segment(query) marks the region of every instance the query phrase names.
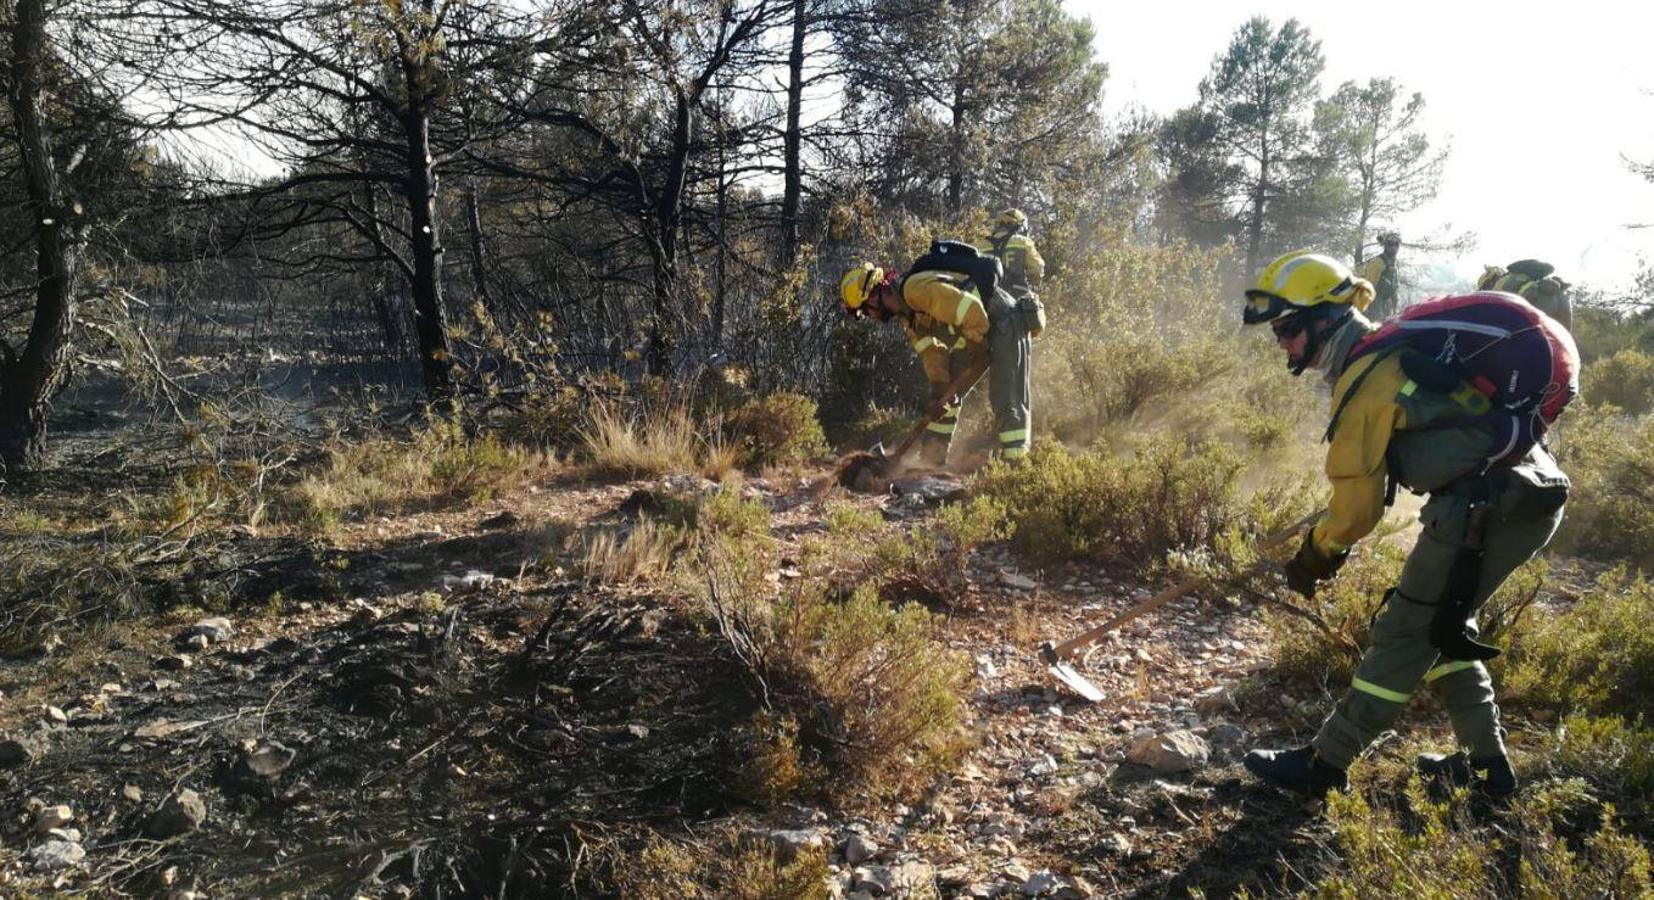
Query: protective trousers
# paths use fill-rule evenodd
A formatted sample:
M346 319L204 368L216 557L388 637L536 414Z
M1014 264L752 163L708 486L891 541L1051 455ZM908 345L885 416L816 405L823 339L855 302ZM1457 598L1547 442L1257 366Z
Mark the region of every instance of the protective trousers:
M1430 642L1430 628L1462 548L1466 546L1473 503L1491 503L1484 520L1480 571L1469 607L1471 636L1475 634L1474 614L1509 575L1548 543L1563 517L1559 501L1554 509L1533 510L1521 502L1522 484L1515 484L1484 500L1447 492L1434 493L1421 511L1422 533L1404 566L1399 585L1389 593L1370 630L1369 643L1352 680L1352 686L1322 726L1313 743L1321 760L1345 769L1382 733L1392 726L1421 682L1430 686L1448 712L1457 740L1474 758L1503 755L1504 747L1491 679L1483 663L1445 659Z
M1031 355L1032 343L1026 322L1015 306L1014 300L1001 290L987 305L990 321L988 340L990 366L986 374L1000 452L1007 459L1025 457L1031 436ZM966 391L960 393L960 403L948 408L937 421L928 426L921 443L921 457L928 466L945 465ZM949 358L950 378L957 378L969 365L970 353L954 351ZM934 403L945 386L932 383L930 400Z

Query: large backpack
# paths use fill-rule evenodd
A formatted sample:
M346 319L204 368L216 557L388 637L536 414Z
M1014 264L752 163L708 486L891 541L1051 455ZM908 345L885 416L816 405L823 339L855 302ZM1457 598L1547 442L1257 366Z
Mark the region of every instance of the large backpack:
M1522 298L1508 293L1484 291L1471 294L1438 298L1411 305L1353 346L1349 362L1369 355L1411 351L1443 365L1490 400L1494 409L1473 419L1491 426L1494 434L1487 462L1489 466L1515 462L1544 437L1548 428L1578 394L1579 354L1574 340L1565 327Z
M985 304L993 296L1003 275L1003 269L999 260L993 256L981 254L973 245L961 241L943 240L933 240L930 251L918 258L908 270L907 275L925 271L944 271L966 276L970 283L977 288Z

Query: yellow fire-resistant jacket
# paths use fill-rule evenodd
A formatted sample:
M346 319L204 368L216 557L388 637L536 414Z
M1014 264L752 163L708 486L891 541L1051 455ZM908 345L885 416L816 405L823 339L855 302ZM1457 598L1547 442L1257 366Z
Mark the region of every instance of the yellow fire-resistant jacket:
M1022 282L1038 289L1042 281L1045 268L1045 263L1034 241L1026 235L1018 234L1010 237L1006 243L1001 261L1005 271L1007 286L1014 286ZM979 252L989 255L995 254L995 246L991 237L983 240L976 245Z
M1465 384L1451 394L1438 394L1420 388L1403 372L1400 354L1373 353L1353 362L1339 377L1332 392L1331 410L1337 418L1324 468L1333 488L1327 515L1313 530L1318 549L1329 555L1344 551L1371 532L1384 515L1388 477L1395 476L1399 482L1417 491L1433 491L1482 464L1488 450L1488 433L1473 427L1424 428L1430 423L1484 413L1490 408L1487 399ZM1392 461L1400 470L1391 472Z
M942 271L925 271L905 277L900 286L901 295L911 314L902 318L908 339L918 354L928 380L934 384L944 385L950 382L949 353L955 351L985 352L990 319L975 287L962 288L966 276Z

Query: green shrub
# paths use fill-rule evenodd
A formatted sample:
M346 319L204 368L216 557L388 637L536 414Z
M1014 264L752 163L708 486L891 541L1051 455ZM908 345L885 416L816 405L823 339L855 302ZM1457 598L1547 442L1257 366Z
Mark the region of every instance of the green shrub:
M778 393L750 399L736 409L725 422L725 434L740 453L742 464L753 469L768 466L798 466L826 455L828 447L819 419L816 402L808 397L794 393Z
M1127 562L1142 566L1157 564L1168 551L1209 545L1227 529L1241 524L1242 503L1236 498L1242 464L1237 454L1220 444L1208 442L1189 446L1170 440L1150 440L1133 456L1118 456L1101 450L1075 454L1054 442L1038 442L1023 463L995 462L972 479L973 493L997 502L1015 528L1010 540L1023 555L1039 563L1052 563L1075 558Z
M1284 680L1316 685L1347 686L1366 643L1370 621L1383 601L1384 592L1397 582L1405 552L1389 543L1373 540L1365 542L1335 579L1321 587L1312 601L1290 593L1286 601L1318 618L1325 628L1282 610L1267 607L1265 616L1275 674Z
M615 888L621 897L639 900L824 900L828 896L825 848L805 848L795 859L783 864L776 858L774 846L763 835L743 834L732 827L724 827L705 838L670 841L657 834L649 837L642 847L614 862Z
M756 729L754 760L761 771L749 780L769 785L755 793L773 798L791 789L812 791L825 800L903 792L947 758L950 743L964 716L960 698L968 678L964 661L938 641L939 619L915 603L893 610L880 601L874 586L866 583L842 601L831 596L828 585L817 579L795 579L781 595L770 577L770 551L764 542L723 536L703 543L693 569L701 579L698 594L748 675L769 727Z
M597 583L610 585L654 580L666 574L684 538L680 530L670 525L662 525L647 517L643 517L630 528L592 527L581 534L581 567L584 574Z
M1612 716L1604 717L1576 714L1566 718L1556 730L1548 761L1552 769L1559 775L1582 777L1621 796L1638 798L1645 804L1654 790L1654 730L1645 727L1641 717L1631 721Z
M1582 373L1581 396L1596 404L1610 404L1636 416L1654 410L1654 354L1637 349L1628 348L1587 365Z
M588 410L586 420L579 430L580 445L590 470L597 476L628 479L658 477L670 474L700 472L708 447L687 408L680 404L643 404L639 409L629 410L620 402L598 402Z
M1611 407L1586 405L1569 411L1559 424L1556 446L1558 460L1573 482L1565 518L1554 545L1555 551L1612 561L1624 561L1654 572L1654 415L1631 420Z
M1526 792L1500 827L1478 825L1467 805L1453 799L1431 799L1416 778L1409 783L1403 809L1372 804L1359 793L1329 795L1326 817L1334 830L1338 859L1306 894L1326 898L1410 897L1422 900L1509 897L1643 897L1654 891L1648 851L1638 839L1620 832L1612 807L1604 807L1586 835L1578 835L1575 823L1580 797L1565 781Z
M380 437L353 443L338 438L327 445L324 467L298 480L277 502L278 517L324 530L330 529L346 519L398 512L413 505L454 500L484 500L543 471L547 461L537 453L503 444L496 436L467 437L454 423L436 422L409 443Z
M1654 615L1654 583L1618 570L1602 576L1589 591L1570 607L1552 615L1531 617L1520 629L1505 670L1504 685L1517 702L1569 711L1579 710L1599 714L1654 715L1654 630L1648 626Z

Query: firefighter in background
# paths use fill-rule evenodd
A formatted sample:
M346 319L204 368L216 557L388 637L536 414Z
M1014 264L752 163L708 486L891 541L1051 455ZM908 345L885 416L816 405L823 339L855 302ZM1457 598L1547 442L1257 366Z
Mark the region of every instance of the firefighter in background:
M1021 210L1010 208L999 213L995 218L991 230L984 240L976 245L980 252L994 256L1000 260L1004 273L999 286L1018 299L1036 295L1045 273L1045 263L1034 241L1027 233L1028 218Z
M1555 267L1547 263L1531 259L1515 261L1507 267L1488 266L1477 282L1477 290L1492 290L1515 294L1522 297L1571 331L1571 301L1568 295L1568 284L1554 275Z
M1375 322L1380 322L1399 312L1398 300L1399 276L1396 260L1401 240L1400 235L1392 231L1379 233L1378 239L1382 249L1381 254L1367 261L1363 271L1363 277L1374 286L1374 299L1365 311L1368 318Z
M990 397L1001 456L1017 460L1027 455L1031 431L1031 337L1039 326L1021 314L1014 299L1001 289L985 297L968 276L941 270L927 270L899 276L867 262L844 274L840 284L841 301L849 314L878 321L899 320L920 360L931 392L932 411L941 413L929 426L920 447L926 465L944 466L966 390L953 397L942 396L954 378L987 357Z

